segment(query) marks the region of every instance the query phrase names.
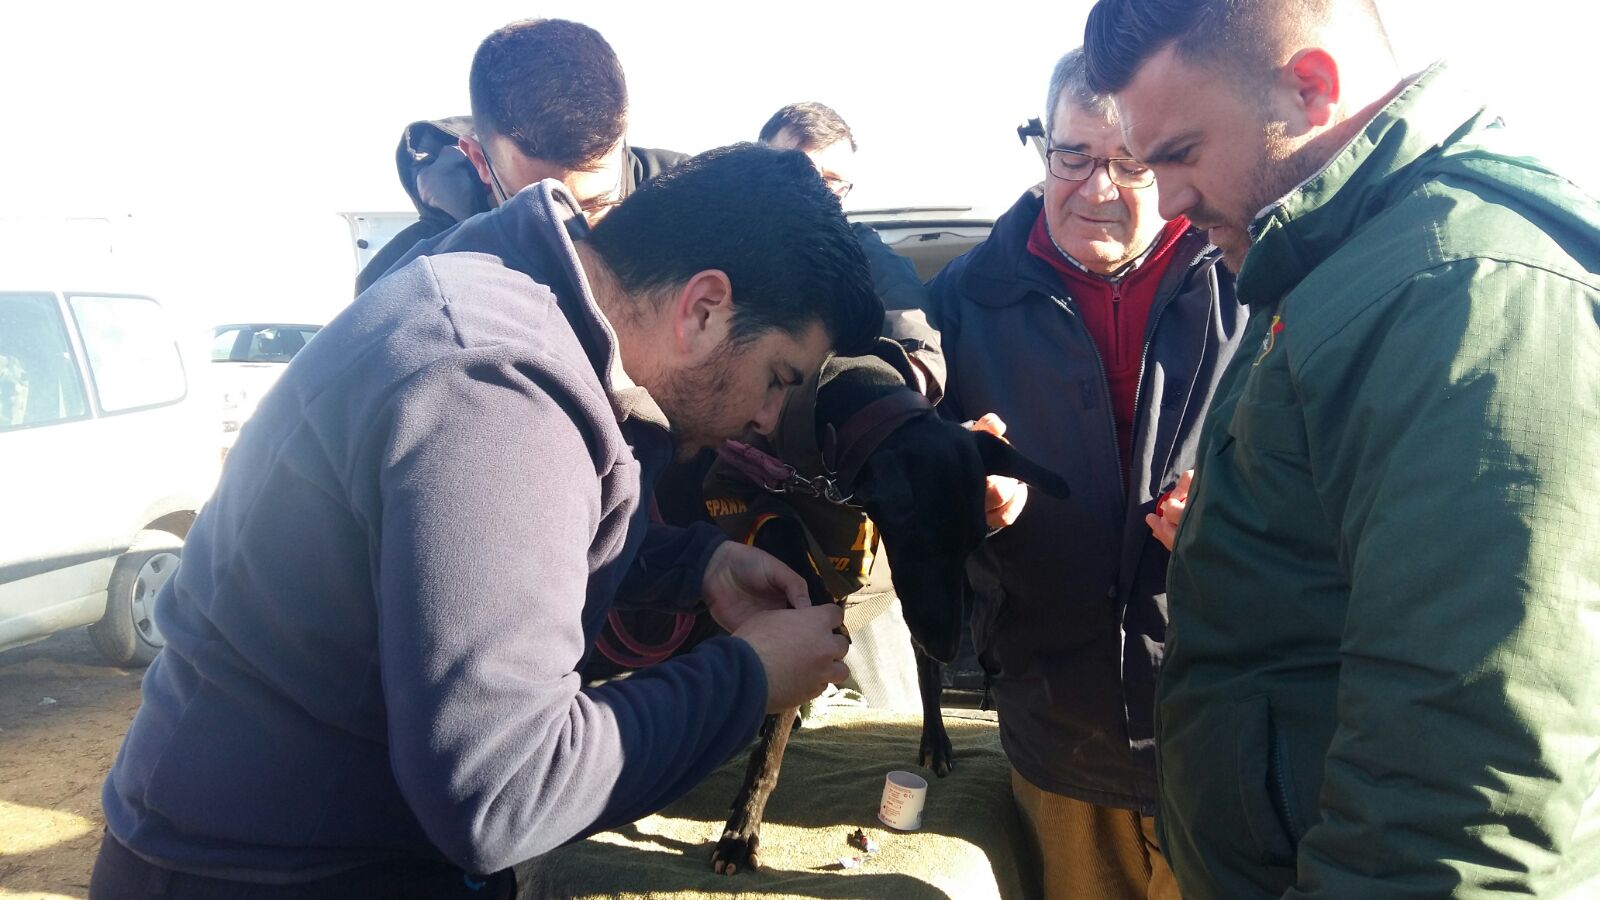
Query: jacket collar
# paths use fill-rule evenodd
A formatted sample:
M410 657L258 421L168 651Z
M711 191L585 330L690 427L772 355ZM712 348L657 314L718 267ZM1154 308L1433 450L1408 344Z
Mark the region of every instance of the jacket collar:
M1496 119L1464 91L1459 78L1445 63L1436 63L1400 91L1339 153L1314 175L1259 214L1249 229L1254 242L1237 280L1237 293L1243 303L1275 303L1340 246L1349 236L1410 188L1428 162L1438 157L1467 134L1492 126Z
M668 423L662 410L645 389L634 383L622 366L616 332L596 301L573 244L587 235L589 230L578 205L559 181L547 180L521 191L486 217L497 223L507 251L504 263L542 282L557 274L535 261L541 256L557 265L566 285L552 285L556 298L605 387L618 422L635 418L666 428ZM525 257L522 248L536 248L545 252Z
M1068 291L1057 272L1047 263L1028 250L1027 241L1043 207L1043 184L1033 187L996 221L987 240L972 252L971 260L961 277L962 293L980 305L994 307L1012 306L1035 293L1049 297L1066 295ZM1176 255L1176 264L1169 266L1157 291L1158 299L1169 294L1174 283L1188 277L1196 262L1209 253L1214 259L1218 255L1202 231L1190 229L1167 251Z
M972 258L962 276L963 293L982 305L998 307L1013 305L1033 293L1052 295L1064 293L1059 278L1051 267L1027 250L1028 236L1043 206L1042 185L1035 185L1022 195L1013 206L996 221L987 239L972 252Z

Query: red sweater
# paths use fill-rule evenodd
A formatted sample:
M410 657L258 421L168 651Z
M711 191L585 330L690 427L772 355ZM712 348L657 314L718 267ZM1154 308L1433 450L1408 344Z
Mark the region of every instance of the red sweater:
M1057 271L1069 296L1073 299L1101 357L1110 393L1119 448L1124 466L1129 463L1145 332L1159 283L1172 260L1174 246L1191 225L1184 216L1170 221L1158 236L1153 249L1135 269L1117 279L1109 279L1085 272L1057 250L1048 233L1045 216L1042 210L1028 239L1028 250L1051 265Z

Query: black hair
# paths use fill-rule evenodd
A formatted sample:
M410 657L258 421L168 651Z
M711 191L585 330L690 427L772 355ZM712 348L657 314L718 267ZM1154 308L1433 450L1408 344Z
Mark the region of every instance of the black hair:
M1089 13L1084 38L1088 86L1095 93L1110 94L1123 90L1146 61L1171 43L1186 61L1218 63L1249 76L1264 76L1282 61L1274 57L1297 31L1329 20L1335 13L1349 11L1360 15L1372 27L1374 36L1392 56L1388 38L1373 0L1099 0Z
M493 133L509 138L524 155L571 169L590 169L621 140L626 127L627 93L623 72L613 49L597 31L583 24L557 19L517 21L498 30L482 41L472 61L469 90L474 126L481 141Z
M839 354L859 355L872 345L882 326L885 311L873 288L865 256L838 204L803 153L746 143L705 152L654 178L595 225L587 239L628 293L637 296L680 285L699 272L716 268L728 275L734 296L731 340L741 344L776 328L796 337L814 323L821 323Z
M790 131L799 142L799 149L805 150L822 148L842 140L848 140L852 152L858 149L850 128L838 113L829 107L817 102L801 102L785 106L776 112L761 129L758 138L761 142L769 144L784 130Z

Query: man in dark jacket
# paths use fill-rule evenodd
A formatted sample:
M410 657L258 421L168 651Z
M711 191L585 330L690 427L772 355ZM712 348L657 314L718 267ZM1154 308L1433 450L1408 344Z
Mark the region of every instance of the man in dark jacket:
M1155 795L1151 709L1165 632L1166 550L1154 540L1143 518L1194 462L1197 431L1218 375L1238 342L1244 317L1208 239L1181 218L1164 222L1157 213L1158 188L1148 170L1129 158L1108 101L1085 88L1081 51L1072 51L1057 64L1047 97L1048 177L997 221L989 240L947 266L930 284L930 320L941 331L947 374L943 410L961 420L995 413L1018 450L1062 474L1074 489L1069 501L1034 496L1016 521L990 538L968 567L977 597L973 638L989 678L1018 803L1040 856L1043 895L1050 897L1177 897L1153 831Z
M751 740L764 712L795 705L845 676L837 607L810 607L802 580L762 553L724 539L707 525L684 531L649 525L649 484L672 457L747 431L771 429L786 392L834 348L853 353L876 338L882 319L857 242L804 156L748 145L698 156L615 210L590 233L565 187L549 180L459 227L361 296L299 355L242 433L217 492L191 530L184 563L157 603L166 647L144 677L144 700L103 791L108 827L90 896L423 897L504 895L513 863L665 806ZM732 635L623 681L585 689L577 672L623 578L654 578L657 603L691 611L703 603Z
M1159 172L1164 212L1204 225L1238 271L1237 295L1253 312L1241 352L1224 374L1200 440L1200 463L1177 535L1169 585L1172 632L1158 702L1162 837L1185 896L1193 900L1273 898L1600 897L1600 550L1592 502L1600 461L1600 204L1532 157L1447 65L1409 77L1397 64L1371 0L1102 0L1090 15L1086 38L1092 81L1115 94L1129 149Z
M515 22L489 36L475 54L469 84L473 115L413 123L405 129L395 156L400 179L421 218L388 242L357 275L358 295L384 274L416 244L504 201L526 186L548 178L563 182L592 222L645 181L687 158L676 152L632 147L626 143L627 93L624 75L613 49L596 30L578 23L552 19Z

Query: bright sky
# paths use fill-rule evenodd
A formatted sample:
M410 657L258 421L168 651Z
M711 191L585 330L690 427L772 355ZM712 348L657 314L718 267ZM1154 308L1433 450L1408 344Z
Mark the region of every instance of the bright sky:
M467 112L466 77L472 53L484 34L510 21L531 16L569 17L597 27L616 48L629 78L633 143L692 152L752 137L769 114L787 102L809 98L833 105L850 123L862 147L852 206L963 204L996 214L1042 174L1038 158L1017 142L1015 125L1039 112L1054 59L1080 42L1089 0L1054 3L748 2L631 3L555 2L284 2L255 3L8 2L0 16L0 219L0 276L18 265L18 247L54 234L101 251L110 244L143 289L173 300L203 325L248 315L325 320L347 302L355 264L341 212L408 209L393 166L395 145L406 122ZM1551 161L1581 181L1600 187L1589 72L1600 15L1592 3L1379 0L1403 60L1416 66L1445 54L1479 76L1486 93ZM110 218L113 224L58 224L68 217Z

